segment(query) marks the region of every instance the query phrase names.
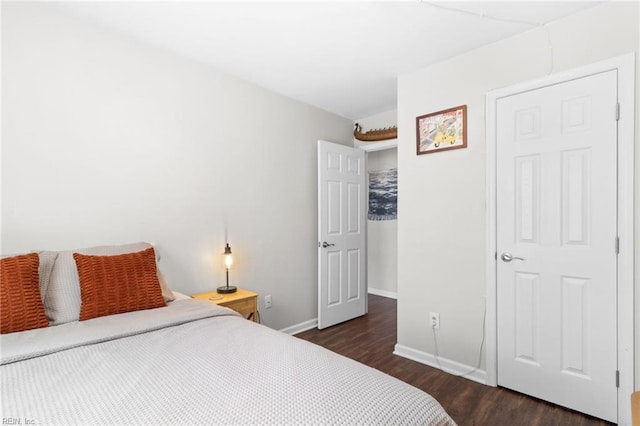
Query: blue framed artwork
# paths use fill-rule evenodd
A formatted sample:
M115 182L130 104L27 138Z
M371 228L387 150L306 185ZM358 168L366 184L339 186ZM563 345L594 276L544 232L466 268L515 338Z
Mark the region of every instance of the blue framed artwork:
M368 219L376 221L381 220L395 220L397 217L397 169L389 169L389 170L369 172L369 204Z

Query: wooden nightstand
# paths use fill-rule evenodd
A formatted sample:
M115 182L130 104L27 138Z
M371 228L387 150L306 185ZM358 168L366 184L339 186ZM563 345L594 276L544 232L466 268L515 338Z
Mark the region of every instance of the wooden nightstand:
M202 299L218 305L227 307L239 313L248 319L258 323L257 302L257 294L253 292L244 289L238 288L235 293L223 294L218 293L215 291L196 294L192 295L192 298Z

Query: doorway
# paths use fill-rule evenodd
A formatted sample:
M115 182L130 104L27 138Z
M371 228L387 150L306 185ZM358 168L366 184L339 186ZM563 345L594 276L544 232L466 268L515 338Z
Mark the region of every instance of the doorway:
M367 271L369 293L390 298L397 300L397 204L391 208L393 214L387 214L383 216L376 215L375 212L369 211L367 225ZM369 177L369 194L371 194L372 179L380 178L384 180L395 179L395 186L392 192L397 192L397 150L395 146L387 149L367 152L367 169ZM372 191L380 191L375 186ZM382 194L383 199L386 194Z

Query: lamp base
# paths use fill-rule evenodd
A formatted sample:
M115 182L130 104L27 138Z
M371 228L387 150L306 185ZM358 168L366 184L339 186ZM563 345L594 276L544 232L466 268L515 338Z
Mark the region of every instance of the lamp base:
M223 286L217 288L217 293L225 294L237 292L237 287L233 286Z

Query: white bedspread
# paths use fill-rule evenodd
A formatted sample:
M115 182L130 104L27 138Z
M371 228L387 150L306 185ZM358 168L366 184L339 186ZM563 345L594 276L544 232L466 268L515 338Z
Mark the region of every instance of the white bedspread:
M343 424L407 424L454 425L452 421L437 402L429 395L390 376L312 344L243 319L230 310L203 301L179 300L164 308L128 313L2 336L1 397L1 418L19 419L21 424Z

